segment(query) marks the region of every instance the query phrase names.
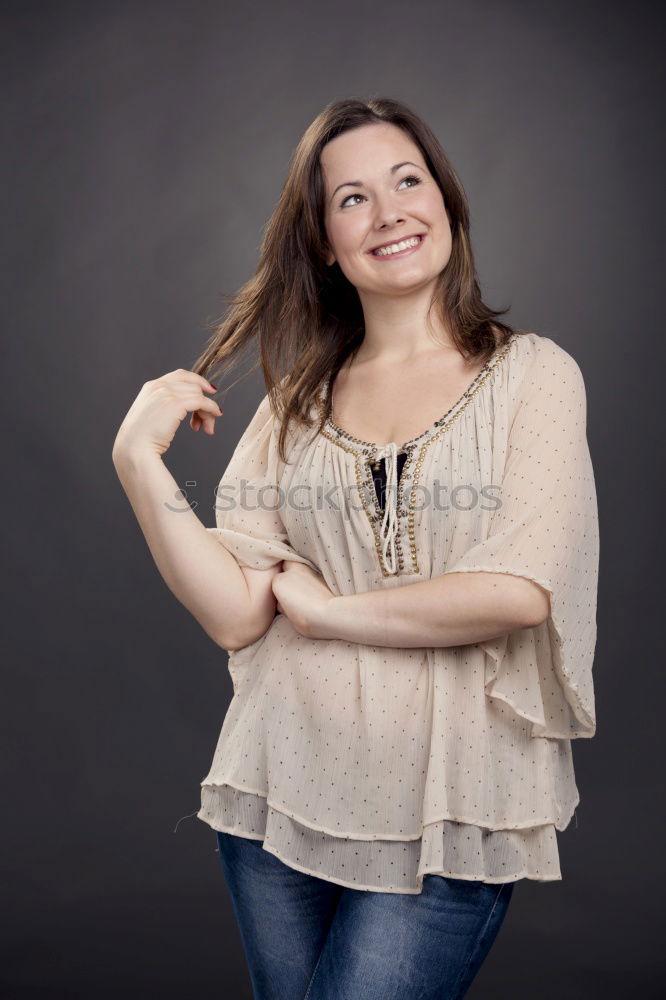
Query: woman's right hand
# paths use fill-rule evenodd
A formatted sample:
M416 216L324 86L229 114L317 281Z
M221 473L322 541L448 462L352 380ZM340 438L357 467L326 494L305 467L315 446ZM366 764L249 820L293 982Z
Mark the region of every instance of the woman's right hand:
M222 414L222 410L214 400L205 396L203 392L215 392L215 388L202 376L187 370L179 369L144 383L126 415L118 431L113 448L114 456L124 453L152 453L161 456L168 450L179 426L189 413L193 413L190 423L192 429L198 430L202 425L207 434L214 434L215 418Z

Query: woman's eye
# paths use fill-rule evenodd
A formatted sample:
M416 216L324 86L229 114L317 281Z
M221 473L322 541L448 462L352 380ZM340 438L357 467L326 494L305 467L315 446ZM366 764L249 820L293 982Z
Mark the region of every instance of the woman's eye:
M408 175L401 179L401 184L408 180L416 182L415 185L409 185L411 186L415 186L421 183L421 178L415 175ZM346 197L341 203L340 207L342 208L346 207L348 202L353 198L362 198L363 196L357 193Z
M340 207L342 208L346 207L347 202L352 198L363 197L359 194L353 194L351 195L346 197L341 203Z
M417 184L421 183L421 179L415 175L408 175L402 179L401 183L403 183L408 180L412 180L416 181Z

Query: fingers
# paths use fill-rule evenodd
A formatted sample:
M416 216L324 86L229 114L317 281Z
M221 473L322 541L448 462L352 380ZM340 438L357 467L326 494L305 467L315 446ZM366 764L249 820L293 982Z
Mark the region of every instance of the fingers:
M200 397L184 397L183 401L187 407L197 413L204 420L207 413L214 417L219 417L223 412L217 401L204 397L203 399Z
M213 435L215 428L215 419L222 415L223 411L216 401L200 394L207 392L217 392L216 387L203 376L191 371L179 368L162 376L162 380L173 394L179 397L181 401L191 413L190 424L192 430L197 431L203 427L206 434ZM195 388L200 391L193 397L191 391Z
M168 396L181 402L190 410L207 410L218 415L222 412L221 408L215 400L203 395L202 390L191 383L182 383L170 381L165 377L158 382L157 390Z
M222 409L214 400L199 396L194 399L183 396L182 401L188 410L191 410L190 425L193 430L198 431L202 426L207 434L214 434L215 420L223 413Z
M213 434L215 427L215 421L220 414L214 413L212 416L204 412L200 409L192 413L190 421L190 425L194 431L198 431L202 426L207 434Z
M168 373L162 377L166 380L177 383L179 382L197 385L203 392L213 392L217 391L215 386L202 376L194 372L181 368Z
M215 418L207 416L201 420L205 432L210 435L214 434L215 426Z
M176 398L191 412L190 425L193 430L197 431L203 426L206 432L211 435L214 431L215 418L222 415L222 409L216 401L208 398L203 393L217 391L216 387L204 377L194 372L181 368L167 373L150 384L156 388L160 387Z

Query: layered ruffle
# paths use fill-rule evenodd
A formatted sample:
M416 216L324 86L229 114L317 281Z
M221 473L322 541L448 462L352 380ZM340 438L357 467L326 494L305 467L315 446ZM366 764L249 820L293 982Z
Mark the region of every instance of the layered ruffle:
M343 833L336 835L316 828L267 801L264 796L225 785L202 784L200 818L214 829L261 841L264 848L294 869L354 889L419 895L422 890L424 875L436 874L448 877L498 883L527 878L539 881L561 880L556 830L553 824L510 830L495 830L452 820L443 820L427 825L419 838L413 839L347 836Z

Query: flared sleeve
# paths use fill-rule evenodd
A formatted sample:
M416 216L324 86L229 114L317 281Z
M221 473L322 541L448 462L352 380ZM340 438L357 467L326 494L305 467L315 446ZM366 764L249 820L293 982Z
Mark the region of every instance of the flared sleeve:
M261 401L253 417L239 441L216 489L215 512L216 527L208 529L226 549L234 555L240 565L258 569L268 569L287 559L304 563L316 570L316 566L307 558L296 552L290 542L280 513L284 508L285 498L278 482L278 452L275 422L267 393Z
M599 541L596 489L586 433L586 394L582 373L574 358L549 338L541 338L521 382L508 431L508 443L498 505L487 518L487 537L475 544L446 571L505 573L531 579L550 594L550 616L543 624L479 643L486 653L485 693L508 703L518 715L532 723L531 736L559 738L592 737L597 729L592 671L595 647Z

